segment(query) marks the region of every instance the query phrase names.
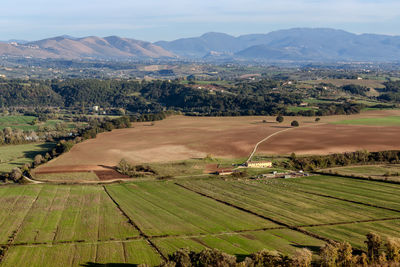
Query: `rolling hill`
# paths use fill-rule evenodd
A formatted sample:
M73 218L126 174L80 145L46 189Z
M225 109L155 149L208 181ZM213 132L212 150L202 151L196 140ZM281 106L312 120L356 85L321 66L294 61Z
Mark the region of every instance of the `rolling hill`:
M154 58L175 57L172 53L158 46L148 42L114 36L102 38L93 36L81 38L75 38L67 36L62 36L31 42L24 44L15 44L0 43L0 55L5 56L23 57L46 58L83 59L81 58L98 59L141 59Z
M262 60L273 61L279 60L302 61L387 61L400 61L400 36L396 36L365 34L357 35L342 30L326 29L296 28L295 29L283 30L271 32L267 34L253 34L236 37L224 34L216 33L208 33L196 38L179 39L171 42L157 42L156 44L178 55L185 57L205 57L210 60L210 55L215 54L220 56L221 54L230 55L232 59Z

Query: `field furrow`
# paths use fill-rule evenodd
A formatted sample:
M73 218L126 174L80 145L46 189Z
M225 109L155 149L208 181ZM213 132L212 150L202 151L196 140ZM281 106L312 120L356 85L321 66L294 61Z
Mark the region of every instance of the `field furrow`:
M173 184L162 182L153 183L144 182L122 185L111 185L106 187L121 206L146 234L150 236L169 235L180 235L200 233L210 233L227 232L241 230L268 228L278 226L274 224L257 217L224 205L210 199L205 198L187 190L185 190Z

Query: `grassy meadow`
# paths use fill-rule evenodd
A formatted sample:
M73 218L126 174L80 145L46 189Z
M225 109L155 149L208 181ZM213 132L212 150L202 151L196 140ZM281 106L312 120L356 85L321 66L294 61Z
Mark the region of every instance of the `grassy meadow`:
M39 153L43 153L44 154L50 150L55 146L55 143L29 143L31 144L14 145L10 145L0 146L0 173L5 173L10 172L13 168L22 166L26 163L31 163L36 155Z
M331 123L335 124L356 125L361 125L382 126L400 126L400 116L389 116L385 117L381 117L377 118L370 117L372 118L361 118L346 120L342 120L334 122Z

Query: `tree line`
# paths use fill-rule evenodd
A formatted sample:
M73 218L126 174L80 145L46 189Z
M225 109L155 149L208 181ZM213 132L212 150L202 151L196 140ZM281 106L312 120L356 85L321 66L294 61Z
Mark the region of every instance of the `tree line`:
M385 242L381 236L375 233L368 233L366 236L366 253L354 250L348 242L338 242L332 241L327 243L319 249L318 258L313 256L313 252L306 248L297 249L293 256L288 256L278 252L274 251L263 250L250 255L243 260L239 261L237 257L220 251L216 249L208 249L198 252L191 251L187 249L181 249L169 255L168 260L160 265L162 267L204 267L208 266L231 267L273 267L277 266L282 267L304 267L315 266L330 267L337 266L341 267L364 266L400 266L400 239L394 238L388 238Z
M316 156L307 156L297 157L294 153L290 156L289 161L283 162L284 167L297 169L309 171L314 171L320 169L343 166L350 166L348 165L362 164L389 163L396 164L400 163L400 151L396 150L373 152L369 152L365 150L360 151L343 153L339 154L335 154Z

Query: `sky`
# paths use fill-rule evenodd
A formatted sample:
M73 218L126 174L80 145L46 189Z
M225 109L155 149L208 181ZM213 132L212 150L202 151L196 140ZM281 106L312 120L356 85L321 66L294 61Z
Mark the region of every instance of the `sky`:
M140 0L2 0L0 7L0 40L18 39L23 40L34 40L63 35L69 35L77 37L90 36L107 36L114 35L148 41L173 40L178 38L198 36L207 32L224 32L235 36L253 33L267 33L271 31L298 27L327 28L341 29L355 33L373 33L395 35L400 35L400 0L394 0Z

